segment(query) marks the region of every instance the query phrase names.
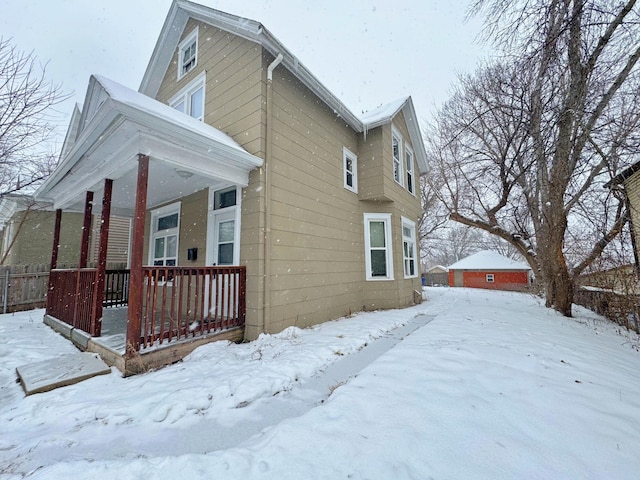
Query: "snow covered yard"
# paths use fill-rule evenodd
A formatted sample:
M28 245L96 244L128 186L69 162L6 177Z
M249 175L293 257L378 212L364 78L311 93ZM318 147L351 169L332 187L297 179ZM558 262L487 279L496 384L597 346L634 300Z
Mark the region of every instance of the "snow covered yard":
M640 338L601 321L593 314L577 307L576 319L566 319L544 308L540 300L524 294L466 289L426 289L428 301L411 309L365 313L302 331L295 328L242 345L219 343L201 347L182 362L158 371L124 379L116 372L71 386L26 398L15 380L15 366L76 351L71 345L41 323L42 311L0 316L0 474L8 478L168 478L207 478L535 479L636 479L640 474ZM415 322L418 315L433 315L433 320L374 358L346 381L334 384L318 397L307 389L332 363L345 371L361 353L375 348L400 325Z

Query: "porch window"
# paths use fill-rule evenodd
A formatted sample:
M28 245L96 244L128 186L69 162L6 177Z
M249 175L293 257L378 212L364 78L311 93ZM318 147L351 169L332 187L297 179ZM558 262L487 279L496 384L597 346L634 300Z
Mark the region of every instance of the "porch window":
M177 110L187 114L196 119L201 121L204 120L205 86L205 71L197 77L175 96L169 101L169 105Z
M394 127L392 130L392 145L393 167L393 175L394 179L398 184L403 185L402 159L401 161L402 143L402 139L400 135Z
M413 152L407 145L405 148L405 158L406 180L406 186L409 193L414 194L414 171Z
M344 176L344 187L347 189L357 193L357 157L355 154L345 147L343 147L343 154Z
M393 280L393 270L391 236L391 214L370 214L364 213L365 256L366 276L366 280Z
M152 215L152 230L150 250L150 262L155 266L176 266L178 257L178 242L179 228L180 202L154 211Z
M415 224L414 222L403 217L402 220L403 255L404 275L405 278L410 278L417 277L417 271L416 267L417 263L417 255L415 235Z
M180 43L179 47L179 57L178 80L179 80L196 66L197 62L198 38L198 27L191 34Z

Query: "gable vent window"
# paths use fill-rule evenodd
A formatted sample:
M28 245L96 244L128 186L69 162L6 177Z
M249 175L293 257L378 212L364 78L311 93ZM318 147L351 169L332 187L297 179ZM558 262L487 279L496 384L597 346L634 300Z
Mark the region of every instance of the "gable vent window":
M178 80L186 74L195 68L197 64L198 36L198 27L186 38L179 44L179 51Z

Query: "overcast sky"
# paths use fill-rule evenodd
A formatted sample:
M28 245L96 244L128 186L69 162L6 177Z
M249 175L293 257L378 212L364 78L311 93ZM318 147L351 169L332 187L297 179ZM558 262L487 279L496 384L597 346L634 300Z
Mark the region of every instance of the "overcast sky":
M201 4L261 22L336 95L356 114L407 95L412 95L419 118L425 121L446 98L458 72L471 72L487 50L477 40L480 24L478 19L465 23L467 0L197 0ZM48 62L46 75L74 97L59 108L65 123L75 101L82 104L90 74L97 73L137 90L172 0L3 0L0 18L0 36L11 39L18 48L35 53L41 61Z

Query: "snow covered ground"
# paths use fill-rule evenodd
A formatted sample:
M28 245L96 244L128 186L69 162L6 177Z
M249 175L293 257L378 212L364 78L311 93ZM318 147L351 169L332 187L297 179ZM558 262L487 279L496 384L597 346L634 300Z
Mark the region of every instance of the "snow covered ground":
M199 348L182 362L158 371L123 379L117 371L68 387L26 398L15 380L15 366L77 351L70 344L41 323L42 310L0 317L0 478L73 479L277 478L282 479L344 478L367 479L638 479L640 468L640 338L606 323L578 306L576 318L566 319L544 308L539 299L523 294L465 289L425 289L428 302L405 310L365 313L305 330L295 328L242 345L216 343Z

